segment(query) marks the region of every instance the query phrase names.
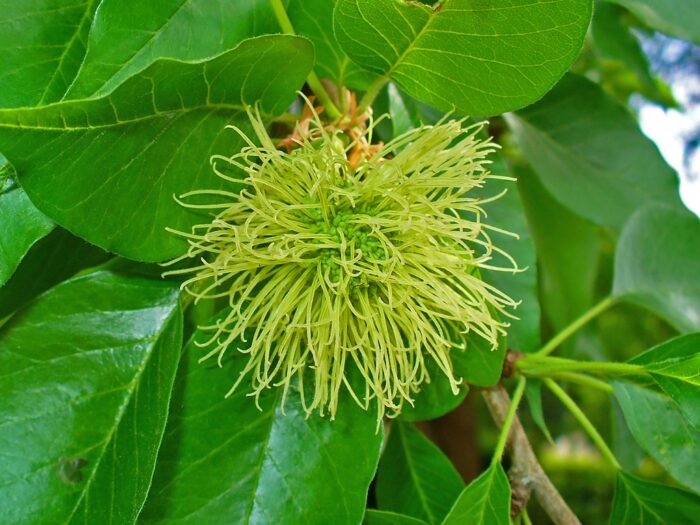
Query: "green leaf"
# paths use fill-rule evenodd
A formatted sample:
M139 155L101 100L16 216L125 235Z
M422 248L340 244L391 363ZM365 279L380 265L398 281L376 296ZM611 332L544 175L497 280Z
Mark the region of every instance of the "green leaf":
M408 516L391 512L384 511L380 511L373 509L368 509L365 514L364 525L426 525L425 521Z
M420 100L445 111L457 110L461 114L493 115L523 107L544 95L566 71L579 53L591 16L592 0L555 0L551 1L511 0L504 6L489 0L445 0L432 7L416 2L389 0L337 0L334 18L335 34L345 53L362 68L394 80L406 92Z
M490 387L499 381L501 377L506 350L505 339L502 338L498 348L492 349L489 343L477 336L469 339L466 351L452 351L452 358L455 374L471 385L482 387Z
M41 211L75 234L103 248L137 260L158 261L174 256L183 251L186 243L165 231L166 226L185 232L203 218L177 204L172 196L196 189L222 187L223 181L213 173L207 159L214 153L232 154L245 144L235 131L224 129L228 123L247 128L248 117L243 113L243 105L260 101L262 111L271 113L283 111L292 100L312 66L312 50L309 42L299 37L276 35L247 40L231 51L203 62L187 63L170 60L158 61L102 98L58 103L39 108L0 110L0 146L13 163L30 198Z
M255 399L247 395L245 382L230 398L224 397L248 360L231 346L229 357L220 369L214 360L198 363L202 350L195 345L209 335L197 331L186 349L176 382L173 404L180 408L169 420L149 498L138 523L185 524L251 524L255 523L354 524L361 522L365 507L368 487L376 469L382 443L382 434L377 427L376 412L363 410L348 397L342 398L336 419L332 421L315 413L307 417L302 408L299 393L292 388L284 404L280 388L269 389L259 398L261 408L256 407Z
M608 0L624 6L631 11L648 25L662 32L677 36L700 44L700 18L697 13L698 6L696 0Z
M430 359L425 365L430 376L430 382L424 382L421 386L421 390L413 396L414 404L404 403L400 415L401 420L410 422L431 420L439 417L453 410L462 403L469 391L469 385L463 381L459 386L458 394L453 393L450 383L434 360ZM457 368L460 363L459 358L456 362L453 358L453 364L455 368L455 374L459 377L464 377ZM460 350L453 350L453 357L457 354Z
M700 513L700 497L694 494L679 489L642 480L621 471L618 472L612 513L608 525L686 525L696 522Z
M598 268L599 237L595 226L570 212L552 197L532 171L528 170L518 170L518 185L536 248L539 276L541 283L542 304L545 315L555 330L559 331L587 310L593 303L594 286Z
M36 209L23 190L10 182L4 189L0 188L0 223L4 232L0 236L0 286L4 285L11 277L22 260L33 245L52 231L55 226L53 222ZM3 161L0 157L0 165Z
M677 175L665 162L654 144L644 136L629 111L606 94L599 86L583 77L568 74L552 91L539 102L507 118L527 158L549 192L566 207L596 224L620 228L636 210L650 203L667 203L680 206Z
M57 228L35 244L29 251L12 277L0 290L0 319L15 311L46 290L72 276L81 269L96 265L106 261L109 256L103 251L75 237L61 228Z
M0 0L0 48L3 54L3 63L0 75L0 108L33 106L59 100L65 92L79 67L85 52L88 33L94 12L99 4L98 0L83 0L79 2L67 2L63 0Z
M700 330L700 232L700 220L689 212L679 209L653 206L642 210L633 216L623 230L616 248L613 290L614 295L648 308L662 316L682 333Z
M121 277L107 272L99 272L66 282L45 294L19 316L12 319L0 331L0 431L0 512L4 524L133 523L146 497L167 416L171 390L180 353L182 322L177 287L157 281Z
M287 7L288 15L297 34L307 37L312 41L315 51L315 64L314 69L319 76L331 80L339 86L346 86L352 89L365 90L376 76L371 73L364 71L354 64L340 48L333 31L333 13L337 0L290 0Z
M629 362L643 365L662 390L676 402L687 419L696 430L700 431L700 333L694 333L678 337L661 344L634 358Z
M528 403L533 420L550 443L554 445L554 442L548 428L544 416L541 395L542 385L541 381L535 378L528 378L526 385L526 395Z
M432 525L441 523L465 485L462 479L448 459L442 452L412 425L396 420L392 425L388 441L380 465L376 485L377 502L380 509L393 511L421 519Z
M500 463L492 463L487 470L469 484L463 491L457 500L442 525L508 525L510 521L510 486L507 476Z
M87 51L65 97L71 99L79 99L107 94L130 77L162 58L171 58L189 62L200 60L220 54L234 47L246 38L265 33L278 32L278 27L269 4L269 0L249 0L232 4L224 0L179 0L146 4L140 0L103 0L94 17L87 44Z
M189 61L199 60L219 54L232 48L245 38L278 30L268 0L248 0L234 7L224 0L180 0L147 4L137 0L83 0L69 5L63 0L0 0L0 46L3 50L3 71L0 75L0 107L24 107L48 104L69 98L78 99L110 91L129 77L147 67L159 58L171 58Z
M637 385L618 382L613 382L615 394L619 402L632 435L644 450L668 470L673 477L696 492L700 492L700 477L698 477L697 467L700 463L700 432L688 425L677 404L671 399L662 394Z

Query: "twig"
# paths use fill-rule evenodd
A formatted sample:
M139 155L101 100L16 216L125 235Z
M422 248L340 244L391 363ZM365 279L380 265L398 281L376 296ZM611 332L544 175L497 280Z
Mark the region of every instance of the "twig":
M552 483L544 472L536 457L522 426L519 420L516 416L512 423L508 444L515 470L523 473L523 478L530 486L538 501L555 525L581 525L579 520L568 506ZM510 397L502 385L498 384L492 388L483 390L482 394L493 418L498 425L502 425L511 403Z

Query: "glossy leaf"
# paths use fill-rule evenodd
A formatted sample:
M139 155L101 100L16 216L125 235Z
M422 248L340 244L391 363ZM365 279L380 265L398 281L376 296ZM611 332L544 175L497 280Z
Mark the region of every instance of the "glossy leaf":
M694 333L678 337L661 344L634 358L630 362L643 365L651 374L654 380L664 392L676 402L687 419L696 430L700 431L700 333Z
M700 463L700 432L688 425L677 404L671 399L662 394L634 384L615 382L613 386L630 431L644 450L666 468L673 477L696 492L700 492L700 480L697 467Z
M469 385L464 381L460 384L458 394L454 393L449 382L433 359L425 363L431 380L422 384L419 392L413 396L413 405L405 401L399 419L410 422L431 420L439 417L453 410L462 403L469 391ZM458 376L464 378L456 367L455 372ZM457 367L460 363L459 359L453 362ZM459 351L455 350L453 355Z
M33 106L59 100L66 91L80 65L85 52L91 21L99 2L95 0L82 0L78 2L67 2L63 0L0 0L0 46L3 56L0 78L0 108Z
M278 28L268 0L248 0L233 4L225 0L181 0L146 3L140 0L102 0L92 22L87 44L87 51L80 64L80 69L71 82L65 98L77 99L107 94L131 76L149 66L158 59L171 58L186 61L198 61L220 54L233 48L246 38L265 33L277 32Z
M697 14L698 5L696 0L608 0L624 6L653 28L663 32L700 43L700 18Z
M162 282L122 277L102 271L69 281L49 291L21 314L9 321L0 332L0 461L0 513L4 524L134 523L146 497L167 416L171 390L180 353L182 324L177 287Z
M544 311L553 328L558 331L562 329L584 312L592 305L594 286L598 268L599 239L597 229L594 225L572 213L556 201L544 187L531 170L519 170L518 175L518 184L536 247L542 299Z
M425 521L408 516L391 512L375 510L376 509L368 509L365 514L364 525L426 525Z
M509 482L505 472L500 463L492 463L488 469L466 487L457 500L442 525L508 525L510 521L510 503L511 495Z
M687 525L695 522L700 514L700 496L679 489L642 480L621 471L618 472L612 513L608 525Z
M421 519L430 524L440 524L464 487L463 481L447 457L431 442L412 425L397 421L392 424L389 438L380 465L376 485L378 508L404 514Z
M184 242L164 230L167 226L185 232L202 218L177 204L172 197L193 189L218 188L223 184L209 166L208 159L214 153L226 154L238 151L244 143L237 133L224 127L230 123L246 127L248 118L243 112L243 105L261 101L261 110L273 113L283 111L292 100L312 65L312 50L309 42L298 37L276 35L247 40L234 50L204 62L190 63L162 59L130 79L104 98L59 103L35 109L0 110L0 146L17 170L24 188L40 210L73 233L105 249L134 259L156 261L176 255L183 250Z
M0 107L26 107L47 104L68 98L77 99L108 92L132 75L144 69L160 58L171 58L190 61L204 59L229 50L245 38L259 34L276 32L277 25L267 0L248 0L233 6L224 0L177 0L173 2L146 3L136 0L86 0L69 4L62 0L8 0L0 2L0 46L3 50L3 70L0 74Z
M413 97L445 111L456 110L461 114L492 115L522 107L538 99L552 87L568 68L578 55L590 20L592 4L591 0L557 0L551 1L511 0L505 4L495 3L491 0L446 0L433 7L416 2L388 0L337 0L334 21L335 33L342 48L353 61L365 69L391 78Z
M260 408L256 407L255 399L247 395L244 384L228 399L225 395L246 363L246 356L229 349L230 356L220 369L213 360L197 363L203 351L193 344L206 336L197 331L186 349L178 375L173 402L179 409L171 414L150 495L138 522L146 524L266 524L271 523L356 524L362 521L369 484L375 472L382 442L382 433L377 429L376 413L364 411L347 397L342 398L335 422L315 413L308 417L302 409L298 391L291 390L285 404L279 388L270 389L260 399Z
M700 231L700 219L685 210L662 207L650 207L635 214L623 230L616 249L613 294L648 308L662 316L681 332L700 330Z
M80 270L102 263L108 259L109 255L95 246L90 245L61 228L57 228L48 235L36 243L29 251L11 278L0 290L0 319L15 311L29 302L43 292L66 279L71 277Z
M680 206L677 175L665 162L654 144L644 136L629 111L610 97L597 85L582 77L569 74L541 101L507 118L527 158L549 192L566 207L596 224L620 228L636 210L651 203L667 203Z
M334 82L339 86L346 86L352 89L365 90L376 76L361 69L350 60L340 47L333 31L333 12L337 0L289 0L287 7L288 14L296 33L310 39L314 45L315 53L315 71L320 77L328 79Z
M4 285L10 278L23 258L35 243L50 233L56 225L37 209L23 190L10 181L6 184L4 189L0 187L0 225L2 225L2 233L0 237L0 286ZM0 155L0 165L2 160Z

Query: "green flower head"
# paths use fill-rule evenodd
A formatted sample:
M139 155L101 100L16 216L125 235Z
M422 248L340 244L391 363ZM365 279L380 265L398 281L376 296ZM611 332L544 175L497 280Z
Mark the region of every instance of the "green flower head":
M477 137L482 125L466 127L463 121L451 120L409 131L384 145L371 146L372 125L354 134L323 124L316 114L294 132L296 147L287 152L277 148L258 115L250 113L255 138L234 127L248 146L230 157L215 156L211 159L214 172L231 183L231 191L194 191L182 197L211 195L222 202L210 205L183 205L210 208L214 219L183 234L191 247L181 259L198 260L194 267L169 273L194 274L182 285L198 299L226 297L231 310L210 327L212 338L201 344L212 350L202 359L224 355L233 342L248 362L229 393L248 381L257 396L266 388L298 386L306 411L336 414L341 389L347 389L358 404L367 407L375 400L379 416L395 416L429 378L426 366L433 359L456 393L461 379L452 372L450 352L465 350L465 334L477 334L495 347L507 324L499 320L515 302L506 295L480 279L479 269L489 268L494 252L502 253L516 267L512 259L493 245L481 205L487 202L471 192L493 178L487 168L494 145ZM244 181L229 176L231 166L245 173ZM365 381L358 383L349 380L353 367ZM365 154L357 158L358 145L364 145Z

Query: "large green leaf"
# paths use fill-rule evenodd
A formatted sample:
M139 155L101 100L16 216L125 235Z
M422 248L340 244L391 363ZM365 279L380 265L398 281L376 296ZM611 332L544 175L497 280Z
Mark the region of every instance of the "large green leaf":
M537 251L543 309L553 328L558 331L562 329L588 309L592 305L594 287L598 266L599 239L596 227L572 213L558 203L546 190L531 170L519 170L518 175L518 184Z
M618 472L612 513L609 520L609 525L688 525L697 521L700 511L700 497L694 494L679 489L642 480L620 471Z
M687 419L696 430L700 431L700 333L694 333L678 337L657 346L631 360L630 362L643 365L663 391L676 402Z
M315 70L319 76L333 81L339 86L346 86L353 89L366 90L369 85L376 75L361 69L351 61L341 49L336 39L333 29L333 12L337 0L290 0L287 7L288 14L297 33L310 39L314 45L315 51Z
M59 100L65 92L79 67L85 52L88 33L95 10L99 4L99 0L80 0L76 2L67 2L63 0L0 0L0 46L3 56L0 78L0 108L32 106Z
M36 209L23 190L10 181L6 184L4 190L0 180L0 223L2 227L2 233L0 237L0 286L4 285L10 278L23 258L35 243L50 233L55 226L53 222ZM0 154L0 165L2 165L2 158Z
M608 0L624 6L653 28L663 32L700 43L700 18L698 14L698 5L696 0Z
M260 101L262 111L282 112L291 101L312 66L312 48L308 41L299 37L277 35L248 39L233 50L204 62L188 63L171 60L158 61L102 98L58 103L39 108L0 110L0 146L17 170L24 188L40 210L70 231L105 249L134 259L156 261L176 255L183 250L184 242L165 231L166 226L185 231L202 218L176 204L173 196L193 189L221 187L222 182L211 170L208 160L213 153L229 154L240 150L244 142L234 131L224 129L228 123L246 127L247 117L242 106Z
M302 409L299 393L291 389L285 404L279 388L271 389L260 397L260 409L246 391L245 384L229 398L224 397L246 362L246 356L229 349L231 356L220 369L212 360L201 364L197 362L202 352L194 343L206 335L197 331L188 346L178 374L173 402L179 409L169 420L150 495L140 518L140 523L181 524L270 524L274 523L335 524L357 524L362 520L369 484L375 473L383 437L377 426L376 413L364 411L347 397L342 399L336 420L332 421L315 413L308 417Z
M700 465L700 432L689 425L675 402L664 395L638 385L619 382L615 382L613 386L630 431L644 450L666 468L673 477L696 492L700 492L700 476L698 476L698 465Z
M68 98L76 99L110 91L130 76L150 65L159 58L172 58L190 61L204 59L231 49L244 38L278 30L268 0L247 0L233 5L225 0L176 0L168 2L145 3L139 0L82 0L73 4L60 0L2 0L0 4L0 47L3 51L3 70L0 74L0 107L22 107L46 104Z
M463 481L447 457L412 425L397 420L392 426L388 442L381 460L376 486L377 499L379 508L404 514L424 520L431 524L440 524L464 487Z
M102 263L109 257L107 253L94 246L88 244L61 228L57 228L48 235L36 243L29 251L11 278L0 290L0 320L18 309L46 290L72 276L79 270Z
M278 28L268 0L248 0L234 3L224 0L177 0L147 4L140 0L103 0L95 14L87 45L87 51L65 97L76 99L108 93L131 76L147 67L159 58L171 58L186 61L200 60L220 54L234 47L245 38L264 33L276 32Z
M416 98L446 111L456 110L464 114L492 115L519 108L535 101L550 89L569 67L579 53L591 16L592 0L512 0L497 2L490 0L445 0L431 7L421 3L401 0L337 0L334 21L335 33L342 48L352 60L365 69L393 79L407 92Z
M511 495L509 481L500 463L492 463L488 469L466 487L457 500L442 525L508 525L510 521L510 501Z
M677 175L664 161L655 145L643 135L636 122L628 110L606 94L598 85L580 76L568 74L552 91L539 102L515 114L508 116L508 121L529 161L549 192L564 205L581 216L597 224L620 228L637 209L654 202L680 204Z
M0 494L0 512L3 524L134 523L146 497L166 421L171 390L180 353L182 324L177 287L162 282L122 277L102 271L69 281L51 290L30 307L7 323L0 332Z
M700 330L700 231L700 219L685 210L653 206L642 210L633 216L623 230L616 249L613 294L649 308L662 316L681 332Z

